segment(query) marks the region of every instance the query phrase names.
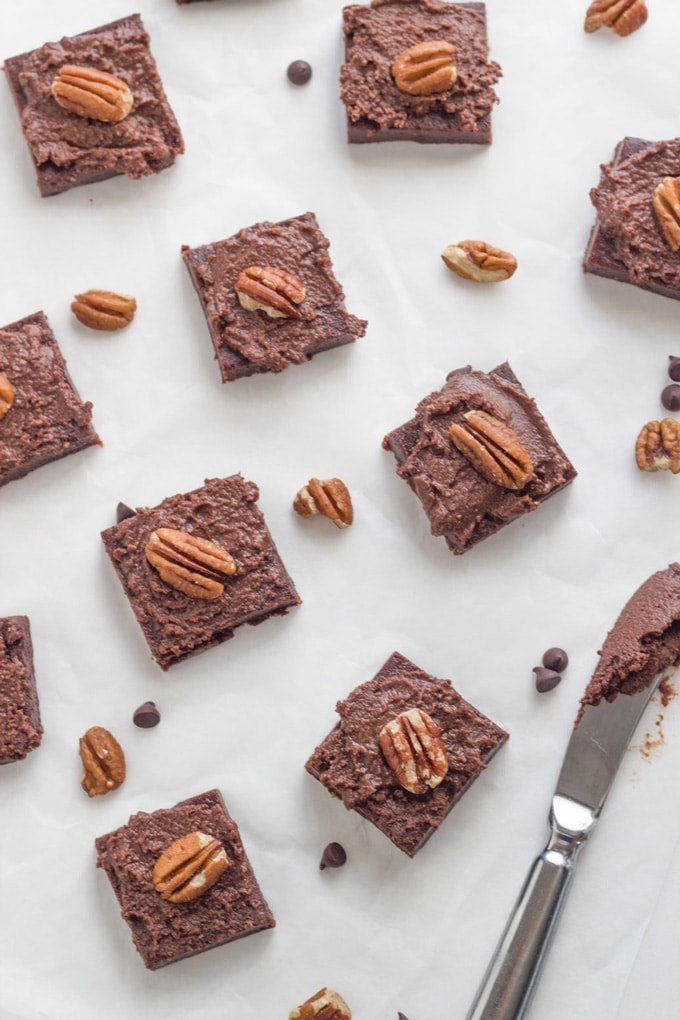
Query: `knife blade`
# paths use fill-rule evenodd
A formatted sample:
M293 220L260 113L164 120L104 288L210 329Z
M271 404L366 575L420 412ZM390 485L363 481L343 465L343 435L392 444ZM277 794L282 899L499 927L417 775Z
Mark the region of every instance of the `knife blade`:
M552 800L550 813L551 837L545 849L534 862L466 1020L522 1020L528 1009L572 880L578 855L597 822L622 759L643 713L661 680L661 673L648 688L634 695L620 694L613 703L603 701L595 706L587 706L570 739Z

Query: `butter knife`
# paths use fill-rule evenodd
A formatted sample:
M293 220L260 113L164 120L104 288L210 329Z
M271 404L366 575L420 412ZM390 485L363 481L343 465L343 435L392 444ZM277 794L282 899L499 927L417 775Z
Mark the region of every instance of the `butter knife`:
M629 745L642 714L660 681L660 676L648 688L634 695L620 694L613 703L603 701L596 706L588 706L570 739L551 805L550 816L551 835L546 847L533 864L466 1020L522 1020L526 1015L571 883L579 853L596 825L622 758Z

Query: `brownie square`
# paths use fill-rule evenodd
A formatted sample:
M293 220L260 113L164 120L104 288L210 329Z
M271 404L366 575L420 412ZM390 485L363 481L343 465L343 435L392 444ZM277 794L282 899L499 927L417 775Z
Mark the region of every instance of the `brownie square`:
M508 734L463 699L448 681L431 676L396 651L387 661L373 679L359 686L335 707L341 720L308 759L305 768L348 808L355 810L370 821L407 855L413 857L440 826L454 806L508 738ZM439 785L421 795L411 794L400 785L384 757L378 742L381 729L400 714L414 708L424 710L440 728L449 766L447 774Z
M418 405L414 418L385 437L383 447L394 454L398 464L397 471L419 498L429 520L432 534L444 537L453 554L461 554L514 520L535 509L576 477L576 471L558 444L533 399L528 396L508 364L504 363L487 374L467 367L451 372L442 389L431 394ZM454 446L450 436L451 424L464 422L465 412L481 410L511 427L533 461L533 474L522 489L505 488L488 480Z
M502 76L501 66L488 60L486 5L482 3L451 3L434 0L372 0L371 5L352 5L344 9L345 63L341 70L341 97L347 111L347 134L349 142L356 143L403 140L425 143L459 143L488 144L492 141L491 112L497 99L493 86ZM411 95L397 88L390 69L396 58L416 44L441 40L453 45L457 79L449 91L427 95Z
M656 143L626 136L617 146L611 163L602 165L600 186L591 190L591 200L598 213L587 246L583 264L584 272L620 282L629 283L641 289L674 299L680 299L680 253L674 252L666 243L653 212L652 199L655 188L667 176L680 177L680 139Z
M244 229L228 239L196 248L182 247L182 255L202 305L224 382L263 372L280 372L292 365L305 363L318 353L353 342L365 333L366 323L346 312L343 290L334 275L327 239L321 231L314 214L309 212L278 223L263 222ZM263 311L249 311L241 306L234 288L241 271L250 266L271 267L291 273L306 286L306 297L299 306L300 318L271 318Z
M154 658L164 670L190 656L232 638L236 627L246 624L258 624L274 615L283 615L301 601L280 557L257 503L259 491L255 484L235 475L227 478L207 480L202 488L168 498L154 508L138 508L134 515L102 532L103 542ZM146 559L145 547L152 533L159 528L177 529L207 540L229 553L235 562L237 572L224 578L224 592L218 599L206 600L192 597L166 583Z
M43 196L51 196L71 188L124 174L133 179L159 172L173 164L176 156L184 151L182 135L166 96L149 45L149 39L139 14L133 15L6 60L4 68L22 120L22 126L36 169L39 190ZM57 104L50 92L52 83L61 67L68 64L90 67L116 75L129 86L134 98L134 106L126 119L116 123L102 122L70 113Z
M92 404L82 402L71 380L56 340L44 313L41 311L0 329L0 373L5 376L13 390L13 404L0 420L0 486L25 475L36 468L102 442L92 427Z
M0 765L21 760L40 745L43 732L40 716L39 703L33 661L33 652L28 618L24 616L0 618Z
M96 839L97 865L105 871L121 907L121 915L130 928L133 941L147 968L153 970L275 926L275 920L262 894L242 843L238 827L229 815L220 792L212 790L183 801L172 808L134 814L121 828ZM176 840L196 831L212 836L220 842L225 850L230 865L215 884L199 897L189 902L173 903L161 898L152 881L153 869L161 853Z

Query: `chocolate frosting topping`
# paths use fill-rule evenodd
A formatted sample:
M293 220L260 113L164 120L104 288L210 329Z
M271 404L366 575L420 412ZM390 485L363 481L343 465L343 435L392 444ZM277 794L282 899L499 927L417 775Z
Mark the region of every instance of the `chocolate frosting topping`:
M22 57L18 79L22 94L22 125L36 165L68 169L74 177L94 179L104 171L125 174L132 178L139 178L168 166L183 149L182 136L166 97L153 59L148 48L149 40L138 14L84 34L47 44ZM133 111L120 123L105 123L70 113L58 105L51 94L51 85L59 69L67 64L91 67L116 75L128 85L134 97Z
M348 49L348 60L341 70L341 95L351 121L369 120L377 130L409 128L416 121L420 129L441 127L443 117L449 124L453 117L458 130L474 133L480 130L480 123L488 117L497 98L492 87L503 74L498 64L488 61L483 5L454 4L437 0L373 0L372 4L345 7L344 15ZM454 62L458 73L457 80L450 91L429 96L412 96L398 90L391 73L391 65L402 52L418 43L433 40L450 42L455 48Z
M451 373L445 386L421 401L416 411L418 438L405 461L398 468L398 474L411 485L421 500L430 519L432 534L441 536L454 531L461 542L472 535L482 521L490 516L497 520L510 521L523 512L534 509L557 484L563 484L574 476L573 468L556 443L534 400L503 370L509 366L502 366L488 374L464 368ZM463 414L472 409L480 409L508 424L516 433L534 465L534 475L521 491L505 489L485 479L453 445L450 436L451 423L464 421Z
M625 265L633 283L653 282L672 288L680 288L680 252L673 252L665 241L653 209L652 200L655 189L665 177L680 177L680 138L652 144L615 164L603 164L600 183L591 193L591 200L597 211L601 226L613 243L616 255Z
M612 702L620 693L634 694L648 687L661 671L680 665L680 563L673 563L666 569L653 574L634 594L624 608L614 626L608 634L600 654L600 660L582 699L582 706L598 704L602 699Z
M330 337L363 336L367 324L349 314L343 306L344 293L333 274L328 241L319 229L314 214L308 214L278 223L262 222L242 230L226 240L194 250L184 249L204 296L206 316L219 346L227 346L260 371L279 372L293 364L301 364L309 360L309 352L322 348ZM239 302L235 288L240 271L252 265L284 270L299 279L306 288L305 300L297 307L301 318L271 318L263 312L245 310Z

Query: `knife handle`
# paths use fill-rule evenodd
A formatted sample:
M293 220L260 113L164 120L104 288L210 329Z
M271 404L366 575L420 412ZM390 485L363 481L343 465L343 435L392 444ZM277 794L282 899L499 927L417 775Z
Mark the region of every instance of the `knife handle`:
M550 841L531 869L466 1020L521 1020L525 1016L534 991L573 876L576 859L587 833L566 833L558 829L553 819L553 829Z

